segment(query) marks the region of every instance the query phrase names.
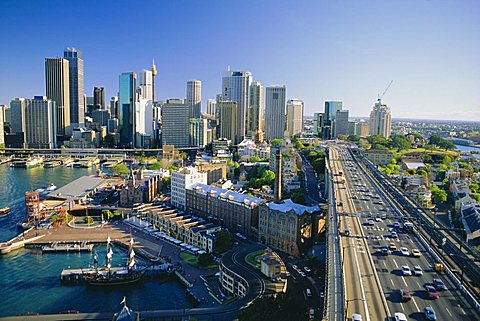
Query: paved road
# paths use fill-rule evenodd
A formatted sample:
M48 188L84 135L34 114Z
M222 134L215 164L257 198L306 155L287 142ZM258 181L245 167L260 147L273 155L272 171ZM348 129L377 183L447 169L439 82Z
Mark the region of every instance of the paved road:
M345 154L343 162L348 169L345 174L356 208L363 215L360 219L377 272L390 309L391 313L402 312L409 318L417 320L424 320L422 309L427 306L432 306L436 312L438 320L480 320L480 314L466 301L461 292L457 289L446 275L435 272L434 267L434 258L428 253L428 249L416 234L405 233L403 229L394 227L394 222L401 221L403 215L394 210L390 201L378 189L367 176L349 156ZM433 278L440 278L449 290L440 292L440 299L436 300L429 299L424 289L425 283L431 283ZM423 270L423 275L417 276L404 276L400 267L404 265L409 267L420 266ZM400 253L399 247L406 247L410 252L413 248L421 251L421 257L405 256ZM412 300L407 302L401 302L399 289L409 289L412 294ZM391 243L395 244L397 250L392 250L390 255L385 256L380 254L380 249ZM392 232L396 232L399 237L392 237ZM373 219L373 224L367 222ZM383 215L386 219L380 219Z

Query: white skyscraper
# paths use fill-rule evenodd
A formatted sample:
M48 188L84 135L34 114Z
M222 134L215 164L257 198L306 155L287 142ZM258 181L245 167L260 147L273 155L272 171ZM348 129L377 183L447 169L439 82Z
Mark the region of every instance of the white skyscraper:
M143 69L139 74L138 85L138 86L140 90L140 95L144 98L148 100L153 100L153 78L152 71Z
M290 138L294 136L294 135L299 134L303 132L303 125L304 105L303 101L298 99L291 99L287 101L286 124L286 130Z
M370 135L379 135L384 137L388 139L390 135L391 131L391 115L390 108L386 104L382 104L380 99L375 104L373 109L371 112L369 122L369 127Z
M217 101L214 99L208 99L207 102L207 114L211 115L212 116L216 116L217 114Z
M238 109L238 133L241 141L245 138L247 127L248 111L250 96L250 88L252 81L252 74L247 71L231 71L229 70L224 73L222 80L222 92L221 96L223 101L232 101L237 103Z
M187 81L187 94L186 92L187 99L187 103L189 106L190 110L189 114L190 114L189 118L200 118L201 116L201 81L199 80L189 80L191 81Z
M55 102L43 96L35 96L34 99L27 99L25 109L25 144L27 148L55 148L57 143L56 138L56 113Z
M265 117L265 138L270 141L279 138L283 139L285 130L285 115L286 93L286 85L275 85L273 86L266 87Z

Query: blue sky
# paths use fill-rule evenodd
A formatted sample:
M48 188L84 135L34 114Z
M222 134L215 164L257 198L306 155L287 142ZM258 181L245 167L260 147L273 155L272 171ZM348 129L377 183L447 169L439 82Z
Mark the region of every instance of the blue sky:
M242 1L106 1L14 1L0 0L0 104L8 104L12 98L44 94L44 57L62 56L64 47L78 47L83 51L85 67L85 91L92 96L93 86L105 86L107 98L117 93L119 74L126 71L139 71L150 66L154 57L159 74L156 79L156 99L185 97L186 80L202 79L204 108L206 100L220 91L222 72L230 65L232 69L249 70L262 85L286 84L288 98L304 99L306 116L322 110L324 100L342 100L352 116L368 116L374 102L390 81L394 81L384 100L391 107L393 117L480 120L480 0L402 0L276 1L272 0Z

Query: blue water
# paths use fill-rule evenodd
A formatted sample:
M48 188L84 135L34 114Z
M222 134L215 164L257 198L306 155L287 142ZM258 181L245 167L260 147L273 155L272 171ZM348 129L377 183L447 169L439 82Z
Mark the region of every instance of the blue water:
M467 152L472 151L480 152L480 148L471 146L457 145L455 145L457 149L463 152Z
M22 315L29 312L42 313L56 313L69 310L75 310L83 312L117 312L120 307L119 303L125 295L128 305L135 310L147 310L167 308L187 308L191 306L183 288L176 280L170 280L146 279L137 284L111 287L66 286L60 284L60 273L62 269L70 267L75 268L85 267L93 263L93 253L43 254L37 250L20 250L0 257L0 289L6 295L2 297L0 308L0 316ZM8 164L0 165L0 207L8 206L12 209L8 216L0 219L0 242L11 238L19 233L16 224L25 220L24 193L39 188L44 188L50 183L54 183L58 188L81 176L89 174L94 170L75 168L36 168L32 169L10 168ZM126 260L126 252L121 249L114 249L114 265L122 265ZM105 253L105 246L95 246L101 263Z

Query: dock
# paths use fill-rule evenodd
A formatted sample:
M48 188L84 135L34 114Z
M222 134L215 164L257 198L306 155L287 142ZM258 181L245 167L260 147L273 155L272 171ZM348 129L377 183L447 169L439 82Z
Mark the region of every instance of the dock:
M30 229L23 234L17 236L6 242L4 242L0 243L0 254L7 254L14 250L21 249L19 248L24 248L26 244L37 241L38 240L44 237L46 235L40 235L31 237L27 237L28 234L33 228Z
M45 253L69 252L90 252L93 250L94 244L91 244L86 241L84 241L80 243L78 242L72 243L58 242L54 242L49 245L42 246L42 252Z

